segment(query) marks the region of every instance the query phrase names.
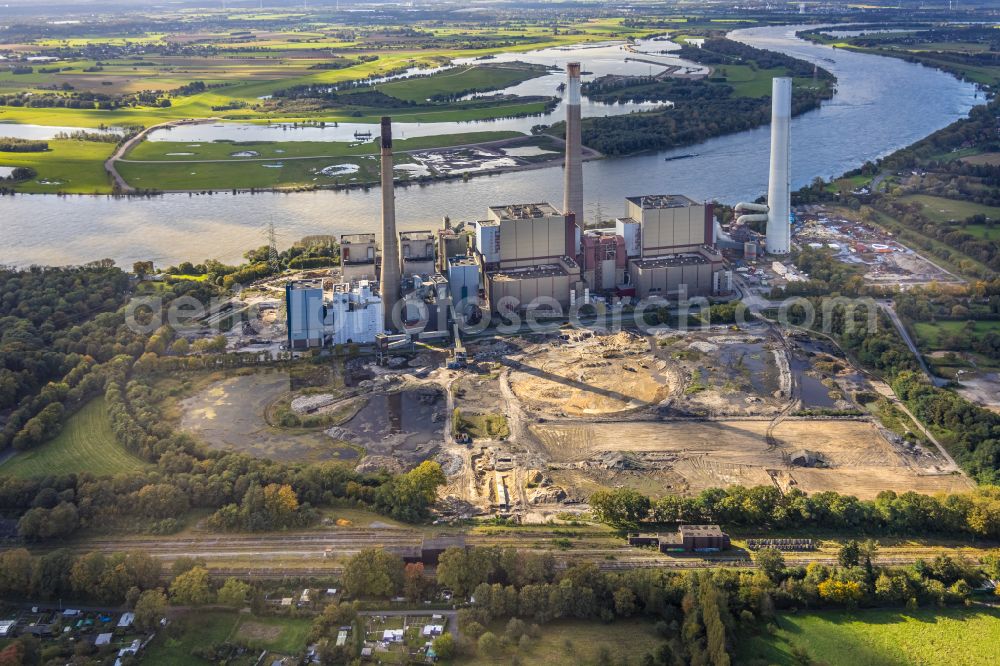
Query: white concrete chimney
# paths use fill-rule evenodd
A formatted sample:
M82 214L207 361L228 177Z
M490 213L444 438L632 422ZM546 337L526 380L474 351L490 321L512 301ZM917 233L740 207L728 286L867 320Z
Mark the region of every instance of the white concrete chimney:
M790 252L791 237L790 216L790 123L791 113L792 79L783 77L775 77L772 83L772 108L770 165L768 195L768 216L766 230L766 251L770 254L782 255Z

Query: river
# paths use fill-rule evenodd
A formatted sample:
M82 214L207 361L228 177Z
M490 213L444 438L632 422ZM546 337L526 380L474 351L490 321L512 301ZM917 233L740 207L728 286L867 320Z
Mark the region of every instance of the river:
M161 266L185 260L217 259L235 262L248 248L264 244L266 225L273 220L282 246L307 235L352 233L378 230L380 197L376 187L368 191L325 191L285 194L167 195L148 200L85 196L20 195L0 198L0 263L19 265L77 263L110 256L126 267L138 259L151 259ZM806 43L793 35L803 25L744 29L731 34L739 41L818 63L838 76L838 93L829 103L792 121L792 187L800 187L815 178L836 175L910 144L964 116L977 102L974 87L942 72L896 59L862 54ZM682 193L697 199L714 199L730 203L759 196L767 190L769 130L764 127L674 150L587 162L584 167L586 219L611 218L623 212L625 196L652 193ZM436 228L445 214L455 221L481 219L489 205L546 200L558 205L562 199L562 168L556 167L397 189L397 224L403 230ZM607 47L550 50L543 59L556 65L578 58L586 71L604 71L599 64L609 57ZM666 162L665 157L696 152L698 156Z

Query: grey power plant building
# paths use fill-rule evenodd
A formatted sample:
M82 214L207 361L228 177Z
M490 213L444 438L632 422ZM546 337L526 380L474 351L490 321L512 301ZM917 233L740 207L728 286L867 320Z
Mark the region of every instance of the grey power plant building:
M380 293L384 311L384 329L393 330L393 313L400 296L400 272L399 241L396 230L395 215L394 181L392 147L391 118L387 116L381 118L381 177L382 211L381 229L382 257L380 280Z

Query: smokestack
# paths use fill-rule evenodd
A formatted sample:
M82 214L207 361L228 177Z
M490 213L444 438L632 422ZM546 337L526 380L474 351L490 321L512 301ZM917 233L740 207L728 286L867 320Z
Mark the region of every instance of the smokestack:
M584 222L583 199L583 188L581 134L581 110L580 75L581 67L579 62L569 62L567 66L566 127L563 214L575 213L578 225L582 227Z
M381 182L382 204L381 238L382 256L380 283L380 294L384 311L384 329L393 330L393 309L399 298L400 288L400 263L395 217L394 182L392 148L391 118L387 116L381 118Z
M792 84L791 78L778 77L773 79L772 88L772 108L770 165L768 195L768 215L766 231L766 251L771 254L782 255L790 252L790 127Z

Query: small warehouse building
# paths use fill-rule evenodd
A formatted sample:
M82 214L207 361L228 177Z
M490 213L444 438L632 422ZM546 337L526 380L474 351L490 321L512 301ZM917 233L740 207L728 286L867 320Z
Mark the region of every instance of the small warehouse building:
M729 534L724 533L719 525L680 525L676 533L639 534L641 533L628 534L628 544L637 547L656 547L662 553L695 552L717 552L729 549L731 545Z

